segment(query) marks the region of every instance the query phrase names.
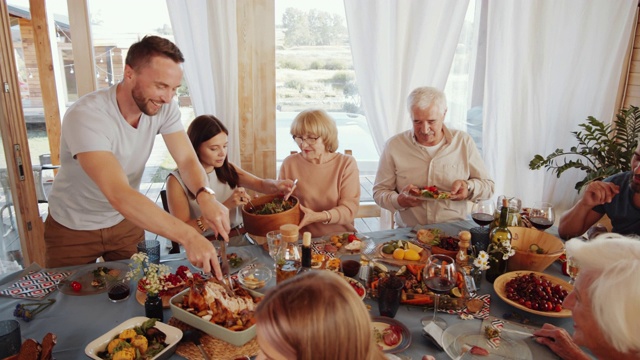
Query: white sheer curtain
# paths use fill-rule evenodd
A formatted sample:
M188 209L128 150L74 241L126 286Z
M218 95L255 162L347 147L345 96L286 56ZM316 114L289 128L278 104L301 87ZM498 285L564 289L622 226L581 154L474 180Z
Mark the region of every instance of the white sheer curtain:
M431 86L444 89L453 59L469 0L419 0L407 1L385 0L372 1L368 0L345 0L345 10L357 83L362 102L372 133L376 147L380 153L387 138L411 127L405 99L413 89L419 86Z
M236 16L236 1L216 0L167 0L171 23L176 42L185 56L184 71L194 109L196 115L213 114L224 123L229 131L229 150L228 157L230 161L239 164L240 160L239 141L238 79L238 68Z
M615 101L624 58L633 23L638 0L591 0L587 1L555 0L521 1L492 0L488 4L487 61L484 106L484 137L485 161L496 183L496 195L504 194L521 197L525 206L541 200L553 202L560 211L573 205L578 197L573 185L585 175L577 170L567 172L558 180L554 174L542 170L534 171L528 169L528 164L535 154L546 155L558 148L568 149L576 144L570 132L578 130L577 125L591 115L607 123L616 112Z

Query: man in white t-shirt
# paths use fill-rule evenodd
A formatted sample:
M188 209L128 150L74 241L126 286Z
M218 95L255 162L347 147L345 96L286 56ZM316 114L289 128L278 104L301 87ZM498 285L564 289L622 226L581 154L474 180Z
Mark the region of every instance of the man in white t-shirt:
M462 131L449 129L443 123L447 111L446 98L444 92L432 87L420 87L413 90L408 98L408 107L411 117L413 128L391 137L386 144L380 160L373 190L374 201L380 206L395 213L395 220L399 227L410 227L465 219L467 215L467 200L472 200L491 197L494 189L494 183L490 178L476 145L470 135ZM429 200L420 197L420 191L426 187L434 186L440 191L450 192L449 199ZM409 195L414 193L418 196Z
M127 54L123 80L117 85L88 94L77 101L68 109L63 120L61 139L61 166L49 197L49 215L45 223L46 267L57 267L91 263L101 256L108 261L127 259L136 251L136 244L144 238L144 229L182 244L191 263L207 272L214 270L217 277L222 278L214 246L197 231L166 212L138 191L141 178L156 135L161 134L189 189L195 195L206 223L226 240L230 231L228 209L215 199L215 193L207 187L206 175L198 160L181 123L178 105L172 100L182 80L182 52L171 42L158 36L148 36L131 46Z

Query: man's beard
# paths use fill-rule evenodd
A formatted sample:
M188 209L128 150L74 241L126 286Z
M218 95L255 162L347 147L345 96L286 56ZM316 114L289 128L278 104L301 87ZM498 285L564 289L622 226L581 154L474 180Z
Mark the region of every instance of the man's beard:
M160 111L161 105L157 110L153 111L149 108L151 104L149 100L144 97L144 96L137 86L135 86L132 91L132 96L135 102L138 107L145 115L150 116L154 116Z
M629 184L629 185L631 189L634 193L640 193L640 175L636 175L634 173L630 179ZM634 182L634 180L638 181L639 182Z

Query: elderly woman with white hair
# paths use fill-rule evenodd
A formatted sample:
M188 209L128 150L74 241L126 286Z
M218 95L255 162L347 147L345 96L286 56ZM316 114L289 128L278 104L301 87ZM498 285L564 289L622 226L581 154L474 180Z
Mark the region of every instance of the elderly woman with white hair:
M573 258L581 269L576 279L574 290L565 298L563 306L571 310L574 323L573 338L563 329L547 324L534 333L537 342L545 345L563 359L592 359L578 347L582 346L588 348L597 359L640 359L640 307L638 303L640 296L640 243L638 239L617 234L605 234L586 242L579 239L572 239L566 243L567 255Z

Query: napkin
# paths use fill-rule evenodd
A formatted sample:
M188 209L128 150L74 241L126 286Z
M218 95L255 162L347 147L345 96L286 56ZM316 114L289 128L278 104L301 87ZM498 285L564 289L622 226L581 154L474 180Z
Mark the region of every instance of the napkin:
M72 272L65 272L50 270L40 270L36 271L30 272L5 289L0 292L1 295L17 298L21 298L42 299L57 288L58 283L69 276Z

